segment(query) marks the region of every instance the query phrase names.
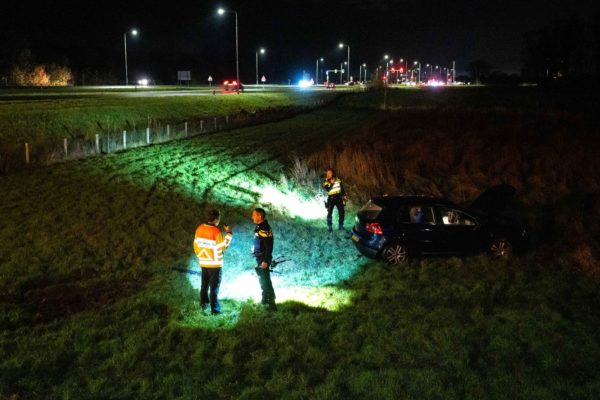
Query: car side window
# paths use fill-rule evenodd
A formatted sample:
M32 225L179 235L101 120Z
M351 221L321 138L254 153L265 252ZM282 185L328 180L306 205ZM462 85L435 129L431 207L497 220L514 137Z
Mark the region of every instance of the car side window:
M440 207L439 210L443 225L475 225L475 221L469 216L462 212L458 210L447 207Z
M433 210L431 207L411 206L409 210L410 223L421 224L435 224L435 220Z

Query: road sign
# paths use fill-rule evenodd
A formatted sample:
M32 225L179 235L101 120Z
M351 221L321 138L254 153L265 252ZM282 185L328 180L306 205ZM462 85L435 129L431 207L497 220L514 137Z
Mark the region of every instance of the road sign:
M266 81L266 77L263 75L261 79L261 82L264 84Z
M189 71L177 71L178 82L179 81L190 81L191 79L191 72Z
M212 76L209 76L208 78L208 82L212 82L213 80Z

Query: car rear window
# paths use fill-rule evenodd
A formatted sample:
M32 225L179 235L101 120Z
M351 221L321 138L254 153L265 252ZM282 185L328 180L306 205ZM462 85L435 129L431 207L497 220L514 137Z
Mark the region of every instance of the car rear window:
M378 205L371 200L369 200L360 210L358 214L359 217L365 219L371 219L369 220L376 219L382 211L382 207Z

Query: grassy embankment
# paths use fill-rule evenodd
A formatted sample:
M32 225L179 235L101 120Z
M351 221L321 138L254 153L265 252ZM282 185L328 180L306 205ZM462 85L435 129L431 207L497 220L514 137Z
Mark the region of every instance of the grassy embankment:
M475 190L498 182L497 171L486 162L460 167L460 159L474 160L469 142L482 135L484 158L493 157L485 143L496 143L505 133L488 120L508 124L503 114L487 108L479 119L462 113L446 124L428 114L391 113L374 110L368 97L356 97L349 103L277 123L121 153L0 178L0 222L0 290L5 294L0 300L0 396L16 394L24 398L202 398L210 396L220 398L596 398L600 393L600 378L596 366L600 354L599 283L580 273L578 261L553 245L565 239L562 223L583 212L591 212L581 231L588 241L599 225L597 208L574 182L553 198L550 189L536 195L539 185L519 186L527 216L544 215L549 210L560 212L535 224L535 229L549 228L553 235L543 235L541 246L506 263L491 262L485 257L416 260L400 269L359 258L343 234L326 235L320 201L309 196L306 189L280 176L289 169L291 151L316 166L317 160L332 161L328 143L343 143L339 155L359 145L367 155L388 131L396 149L405 139L440 157L420 163L423 152L401 152L402 176L381 174L381 160L390 160L390 151L380 147L381 159L335 160L334 166L345 173L355 195L387 188L344 169L359 160L368 162L359 173L377 173L390 189L418 191L435 188L442 194L470 200ZM175 272L171 267L192 268L191 238L205 207L218 206L237 233L227 255L223 281L224 315L214 318L198 314L194 275ZM251 305L258 283L251 273L249 251L252 226L248 218L251 205L267 203L276 237L276 253L291 258L274 282L281 310L271 316ZM518 130L533 148L544 147L551 156L555 150L543 133L579 137L578 125L550 123L543 116L513 115L516 126L530 120L531 129ZM556 169L537 169L538 157L515 157L523 176L509 182L525 182L531 170L543 181L555 182ZM595 140L579 150L582 179L590 179L584 164ZM508 139L503 155L520 154L517 139ZM439 151L436 137L458 139L447 142L451 156ZM552 208L556 202L581 206ZM301 181L311 174L304 171L296 175Z
M4 99L0 95L0 141L34 142L52 139L92 137L96 134L113 133L151 126L179 123L186 121L192 122L209 117L222 116L235 114L243 110L249 112L264 109L297 106L309 106L328 95L327 93L309 93L293 91L263 93L257 92L240 95L225 95L219 94L215 96L203 94L199 91L199 95L163 95L160 91L146 92L142 95L130 92L108 92L104 94L81 95L82 91L68 92L61 91L56 93L50 92L38 98L24 95L25 99L21 100L18 96L12 94Z

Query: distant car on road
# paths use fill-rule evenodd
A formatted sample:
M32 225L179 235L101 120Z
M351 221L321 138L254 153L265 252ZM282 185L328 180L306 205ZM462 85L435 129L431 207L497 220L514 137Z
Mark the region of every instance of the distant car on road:
M328 89L335 89L336 86L335 83L331 82L326 82L325 87Z
M445 199L425 196L390 196L376 197L367 202L358 213L351 237L358 250L363 254L372 258L380 258L389 263L401 264L411 257L431 255L468 255L486 252L493 258L503 259L511 256L514 249L522 248L526 244L527 234L524 225L507 215L506 211L514 199L515 189L507 185L501 185L486 190L469 208L462 208Z
M238 81L232 80L224 80L223 85L224 91L229 92L239 92L237 91L243 92L244 88L243 84L236 82Z

